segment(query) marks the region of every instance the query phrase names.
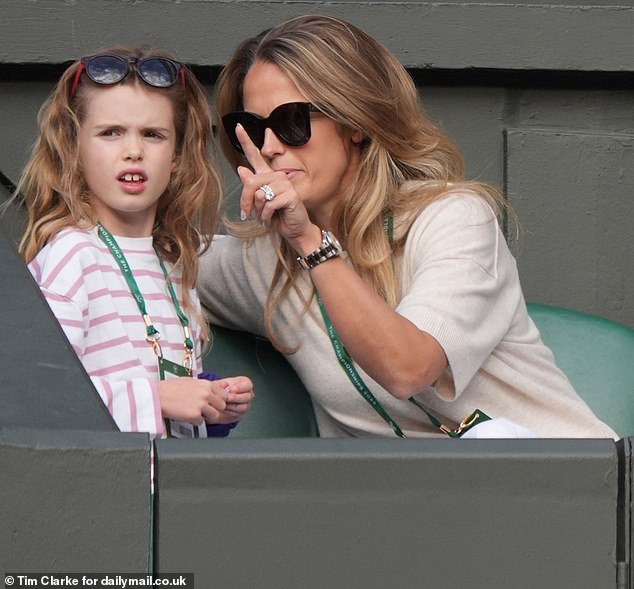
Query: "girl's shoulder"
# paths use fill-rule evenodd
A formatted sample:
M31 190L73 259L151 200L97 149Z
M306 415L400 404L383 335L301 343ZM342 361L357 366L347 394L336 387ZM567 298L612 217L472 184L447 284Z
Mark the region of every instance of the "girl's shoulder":
M47 278L55 277L68 272L76 273L93 264L99 259L102 249L99 245L94 229L66 228L57 233L35 257L29 264L29 268L39 284L43 283Z
M81 252L91 252L93 255L101 250L96 234L95 228L83 229L72 227L62 230L54 236L38 254L38 256L45 255L49 258L56 258L72 256Z

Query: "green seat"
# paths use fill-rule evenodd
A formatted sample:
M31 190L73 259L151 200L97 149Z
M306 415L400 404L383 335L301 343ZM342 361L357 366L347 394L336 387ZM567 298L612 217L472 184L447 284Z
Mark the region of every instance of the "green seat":
M579 394L600 418L607 423L622 437L634 435L634 329L607 319L559 307L529 303L528 308L529 313L541 332L543 341L552 349L558 365L565 373Z
M558 365L566 374L577 391L599 417L607 423L622 437L634 436L634 330L624 325L599 317L559 307L529 303L528 308L530 315L537 325L544 341L553 351ZM256 392L256 399L250 412L232 433L232 437L310 437L318 435L311 400L301 381L284 357L266 340L248 333L214 327L214 345L204 360L204 368L224 376L247 375L253 380Z
M246 333L219 327L213 327L213 344L211 350L204 359L204 369L222 376L246 375L253 381L256 395L252 408L237 427L231 432L231 437L261 438L278 437L314 437L318 435L311 399L298 376L282 354L277 351L268 340Z

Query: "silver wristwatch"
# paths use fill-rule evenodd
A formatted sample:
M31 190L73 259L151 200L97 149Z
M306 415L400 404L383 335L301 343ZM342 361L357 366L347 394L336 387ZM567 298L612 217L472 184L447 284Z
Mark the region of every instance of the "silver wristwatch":
M329 231L322 231L322 242L319 248L306 256L297 256L297 260L301 268L305 270L309 270L326 261L332 258L337 257L342 253L342 246L334 235Z

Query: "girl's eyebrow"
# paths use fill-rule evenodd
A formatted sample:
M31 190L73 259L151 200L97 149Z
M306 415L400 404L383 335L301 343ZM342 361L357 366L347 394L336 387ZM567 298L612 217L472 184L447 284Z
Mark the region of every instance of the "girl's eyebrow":
M141 128L146 131L148 130L159 131L165 133L169 133L173 131L169 128L165 128L160 126L156 126L149 125Z
M97 124L93 127L98 130L107 129L126 129L129 127L127 125L120 123L107 123ZM163 127L159 125L146 125L139 127L141 131L145 131L149 130L160 131L164 133L169 133L172 131L167 127Z

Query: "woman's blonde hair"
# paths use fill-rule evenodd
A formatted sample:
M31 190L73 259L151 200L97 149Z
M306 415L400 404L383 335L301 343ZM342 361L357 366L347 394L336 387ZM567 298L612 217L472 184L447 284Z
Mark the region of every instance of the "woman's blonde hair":
M189 69L182 65L184 78L169 88L154 88L141 81L131 65L131 72L119 84L140 84L146 91L161 93L169 98L173 107L176 136L176 162L169 184L159 201L153 233L154 243L166 259L182 268L184 304L189 311L195 311L187 291L196 285L199 255L206 248L220 218L222 189L219 175L212 163L209 150L212 137L211 114L205 91ZM101 88L82 73L76 93L71 97L71 89L80 65L78 61L69 66L40 110L38 117L39 134L17 188L16 194L26 207L28 215L27 226L19 247L27 263L61 230L68 227L91 227L98 221L92 212L88 189L83 177L79 157L79 132L91 94ZM123 57L127 59L153 57L174 58L163 50L144 51L129 47L113 47L99 52Z
M356 176L334 211L332 230L344 244L352 264L368 284L393 307L398 301L400 292L391 257L403 247L410 226L422 208L451 189L462 188L474 191L485 197L499 213L504 201L496 190L482 183L464 182L462 156L456 146L425 114L412 78L396 58L383 45L355 26L335 18L321 15L310 15L294 18L243 42L221 73L216 88L215 105L221 115L243 108L243 84L249 70L257 60L274 64L289 77L306 99L344 127L361 132L365 138L361 145L360 164ZM296 282L298 270L294 254L283 240L279 247L279 262L269 294L265 319L269 334L279 347L281 343L272 331L272 313ZM233 166L247 163L223 135L221 139L223 151ZM230 225L231 231L244 236L256 236L263 228ZM383 225L388 217L396 218L399 228L393 240L387 236Z

